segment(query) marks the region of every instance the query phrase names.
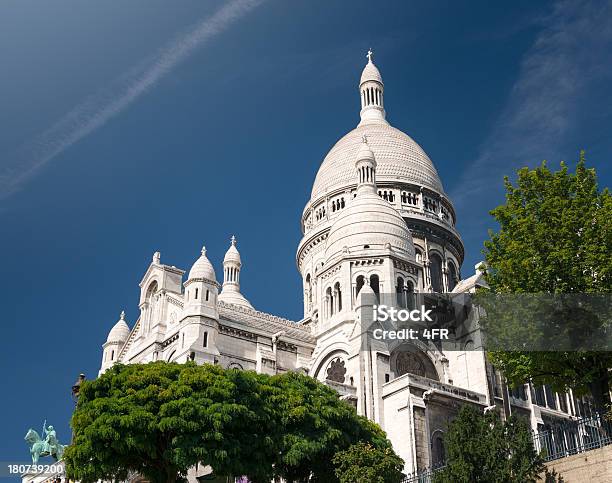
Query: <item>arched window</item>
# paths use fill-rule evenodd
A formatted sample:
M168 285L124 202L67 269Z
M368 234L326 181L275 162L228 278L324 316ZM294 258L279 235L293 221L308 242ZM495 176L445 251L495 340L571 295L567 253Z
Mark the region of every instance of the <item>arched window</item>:
M208 332L204 332L203 335L203 347L206 348L208 344Z
M199 290L197 287L195 290L195 299L198 299Z
M442 260L440 256L436 254L432 254L430 257L430 273L432 290L439 293L443 292L442 271Z
M333 307L334 309L334 303L331 286L330 288L329 286L326 291L326 303L327 317L332 316L334 312Z
M207 290L206 293L206 301L209 301L209 290Z
M146 296L147 308L145 314L143 326L143 330L145 334L148 334L156 315L156 299L155 295L158 290L158 285L157 281L153 281L148 287Z
M453 262L449 261L448 264L448 291L451 292L455 287L458 281L458 276L457 271Z
M372 289L376 296L376 299L379 300L380 289L379 276L375 274L370 276L370 285Z
M437 430L434 434L432 442L432 462L434 467L438 467L444 464L446 459L445 453L445 449L442 432Z
M422 263L422 259L423 259L422 255L422 251L420 249L416 248L415 251L415 255L417 263Z
M115 360L114 359L114 350L112 350L111 353L111 361Z
M326 374L326 379L332 381L340 383L344 383L347 370L345 366L345 362L340 358L336 356L330 363L327 369Z
M396 376L398 377L408 373L424 377L426 376L426 370L422 360L414 352L399 352L395 360Z
M397 302L398 306L402 307L406 307L406 298L404 280L402 277L398 277L396 286Z
M307 274L305 281L305 293L306 309L310 311L312 304L312 292L311 279L311 275Z
M362 275L361 275L357 277L356 282L356 289L355 296L357 297L365 282L365 277Z
M414 309L416 304L415 305L414 285L409 279L406 283L406 306L411 309Z
M340 284L338 281L334 286L334 295L333 293L335 304L335 311L339 313L342 309L342 298Z

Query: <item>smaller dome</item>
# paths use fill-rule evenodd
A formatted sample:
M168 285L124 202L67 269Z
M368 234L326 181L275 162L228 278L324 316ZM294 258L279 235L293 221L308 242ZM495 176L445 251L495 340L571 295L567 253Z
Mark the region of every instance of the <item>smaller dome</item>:
M382 77L379 70L374 64L371 59L372 52L371 49L368 53L368 62L364 68L360 80L360 86L365 82L370 81L374 81L383 84Z
M215 271L210 261L206 256L206 248L202 247L201 255L198 259L194 264L191 269L188 276L188 280L193 279L198 279L203 278L211 280L216 281Z
M110 331L107 338L107 343L115 342L124 343L128 339L130 331L129 327L125 320L125 313L123 310L120 315L120 318Z
M255 310L251 304L239 291L235 290L228 290L224 285L222 292L218 295L218 300L226 303L245 307Z
M240 254L236 247L236 240L235 236L231 236L231 244L225 255L223 263L227 263L232 262L237 264L241 264L241 259Z
M389 247L405 257L414 259L415 251L411 234L406 223L398 211L374 192L357 195L331 226L326 244L325 259L329 260L340 253L346 252L353 253L357 251L380 250Z

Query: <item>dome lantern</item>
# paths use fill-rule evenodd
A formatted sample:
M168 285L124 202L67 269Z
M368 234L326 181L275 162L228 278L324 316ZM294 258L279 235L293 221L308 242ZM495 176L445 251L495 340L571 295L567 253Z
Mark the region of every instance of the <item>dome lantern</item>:
M384 95L384 86L380 72L372 61L373 51L369 49L367 55L368 61L362 73L359 86L361 101L361 110L360 114L362 123L367 122L385 122L385 114L383 97Z
M362 143L357 153L355 165L358 176L357 194L361 193L365 191L376 193L376 162L374 154L367 141L367 135L364 134L362 138Z
M240 275L242 264L240 254L236 246L236 237L232 235L230 246L225 255L223 263L224 271L224 279L221 292L218 297L220 301L236 305L240 305L244 307L253 308L249 301L240 293Z

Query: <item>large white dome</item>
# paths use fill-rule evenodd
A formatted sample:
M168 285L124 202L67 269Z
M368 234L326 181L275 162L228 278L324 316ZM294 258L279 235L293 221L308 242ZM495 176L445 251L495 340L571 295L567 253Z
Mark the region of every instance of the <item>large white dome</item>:
M354 161L362 141L364 135L366 135L368 143L376 154L377 168L376 176L379 183L387 181L403 181L430 188L442 194L444 191L438 174L432 162L424 151L414 140L404 133L388 124L384 119L367 122L363 122L339 140L327 154L317 174L313 187L311 197L312 201L335 189L355 184L355 174Z

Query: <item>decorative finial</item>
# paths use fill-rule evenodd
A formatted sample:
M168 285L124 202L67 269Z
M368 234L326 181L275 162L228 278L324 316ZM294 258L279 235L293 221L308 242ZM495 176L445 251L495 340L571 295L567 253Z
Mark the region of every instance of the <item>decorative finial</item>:
M372 58L373 52L371 48L370 48L367 53L366 56L368 58L368 62L370 63L372 62Z
M364 144L368 144L367 136L365 133L362 137L362 141Z
M125 311L122 310L120 316L120 320L125 320Z
M233 234L231 237L231 245L234 246L236 245L236 238Z
M201 250L202 257L203 256L207 255L206 254L206 248L204 245Z

